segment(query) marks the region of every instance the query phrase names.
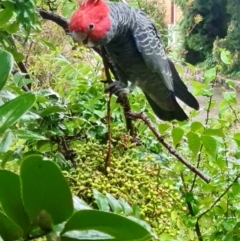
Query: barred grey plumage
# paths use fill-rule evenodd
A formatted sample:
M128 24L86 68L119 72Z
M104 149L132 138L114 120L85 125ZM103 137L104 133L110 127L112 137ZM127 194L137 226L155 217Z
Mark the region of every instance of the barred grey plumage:
M165 53L164 46L162 45L160 35L148 16L141 11L133 8L124 3L116 2L104 2L109 8L109 15L111 26L105 36L97 40L91 40L91 44L100 45L104 47L113 64L115 70L118 76L118 80L127 88L127 81L131 81L133 87L136 85L142 89L155 114L162 120L171 120L176 119L182 121L188 118L177 102L175 96L194 109L199 109L199 105L194 96L190 93L178 74L173 63L167 57ZM112 90L109 86L108 90Z
M199 105L196 99L188 90L186 86L180 78L173 63L168 59L164 51L164 47L161 42L161 38L156 28L147 15L140 10L132 8L125 3L115 2L106 2L103 0L87 0L80 6L79 11L72 18L70 22L70 26L76 38L84 38L84 42L87 46L91 47L95 45L101 45L105 49L107 54L110 58L118 77L118 81L106 89L110 91L116 91L119 83L127 88L127 81L131 82L130 89L137 85L142 89L155 114L162 120L172 120L176 119L182 121L187 119L188 117L179 105L175 97L177 97L189 106L195 109L199 109ZM90 23L94 23L92 26L98 25L97 33L101 36L90 37L94 30L89 30ZM105 21L105 25L111 23L108 27L101 25L101 21ZM100 7L106 12L97 11ZM104 33L101 32L101 28L106 29Z

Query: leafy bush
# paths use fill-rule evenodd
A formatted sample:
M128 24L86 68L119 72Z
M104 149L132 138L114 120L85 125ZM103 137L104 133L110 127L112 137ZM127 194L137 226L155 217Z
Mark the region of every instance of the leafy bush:
M217 38L214 43L214 45L213 54L215 58L219 63L219 57L221 50L221 49L225 49L230 52L232 56L232 60L231 64L225 65L227 64L221 63L221 64L223 68L223 72L227 74L235 75L239 76L240 70L240 55L239 40L240 36L239 31L240 27L239 10L239 6L234 0L228 2L228 11L231 17L231 21L229 23L228 27L227 36L224 38Z
M175 2L179 4L183 12L183 18L181 24L181 29L183 36L183 47L186 52L185 56L185 60L190 63L195 64L202 62L206 59L208 55L212 53L213 43L217 37L221 38L226 36L227 33L228 15L226 11L226 5L227 1L218 0L214 0L202 1L201 0L189 1L175 0Z
M3 240L18 240L22 238L25 240L32 240L41 237L47 236L48 239L55 240L61 238L61 240L100 240L104 238L106 240L114 238L120 240L151 240L151 234L147 229L137 223L138 219L128 219L116 214L109 213L109 209L102 211L93 210L81 200L76 197L72 197L70 190L60 170L54 162L48 161L37 155L28 155L22 162L19 175L6 170L0 170L0 179L1 183L0 188L0 201L1 205L0 220L0 233ZM98 201L103 201L99 197ZM139 221L143 225L148 226Z
M145 222L137 220L143 227L119 215L145 218L159 235L159 240L239 240L239 202L240 196L239 175L240 171L239 160L240 133L239 124L239 108L235 106L237 98L233 82L229 81L230 91L224 91L220 103L214 99L214 87L219 69L218 65L205 71L204 82L192 81L194 95L207 98L206 106L201 106L201 110L189 113L190 120L185 122L158 122L138 89L128 97L133 111L147 113L160 137L169 144L168 149L162 146L149 128L140 120L135 120L133 124L141 141L136 143L135 139L125 131L124 117L115 97L111 97L111 119L106 109L108 98L103 93L104 85L99 81L104 79L100 57L82 49L74 49L72 57L69 52L74 45L70 45L67 51L60 47L50 47L51 38L46 42L37 42L35 51L26 51L24 43L32 25L37 29L40 21L33 5L31 14L34 14L34 21L17 20L13 17L25 9L11 8L12 1L4 1L5 9L12 12L13 19L9 19L0 27L5 37L1 41L0 63L4 63L0 70L0 134L1 138L0 153L2 180L0 186L4 191L0 192L2 220L11 229L5 229L5 225L0 225L0 234L3 240L16 240L23 237L29 239L29 235L44 236L45 232L57 228L56 233L83 228L82 216L91 222L99 215L97 219L103 228L108 217L120 219L121 225L113 229L119 240L151 239L150 231ZM103 211L91 210L72 211L72 198L69 188L58 167L63 171L71 190L86 201L88 205L77 199L80 206L97 208ZM200 179L181 163L174 153L186 159L205 174L211 177L211 182L207 183ZM226 64L232 63L231 57L227 51L221 51L220 58ZM109 118L111 122L110 131L111 135L110 166L105 165L106 157L109 152ZM24 72L21 67L25 62L23 53L30 58L28 62L31 73ZM7 27L12 21L18 23L13 36ZM137 227L136 232L131 231L131 238L119 236L129 233L131 225ZM61 240L79 240L79 232L77 237L61 237ZM20 215L11 207L14 203L18 204ZM47 191L43 199L38 197L43 188ZM58 7L59 13L62 8L67 9L60 1ZM44 88L34 78L41 78ZM57 42L53 42L59 44L63 38L62 34ZM32 84L33 89L26 88L28 84ZM34 31L28 36L31 41ZM116 214L105 212L110 209ZM14 41L14 45L10 42L11 36ZM42 54L47 48L48 54ZM45 69L41 77L41 68ZM25 217L24 222L19 217ZM32 225L27 229L30 221ZM87 227L92 228L92 224Z

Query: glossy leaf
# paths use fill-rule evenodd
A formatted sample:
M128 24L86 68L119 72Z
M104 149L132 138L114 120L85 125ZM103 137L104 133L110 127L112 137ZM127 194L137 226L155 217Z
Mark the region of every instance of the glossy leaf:
M4 214L1 211L0 213L0 237L5 241L12 241L20 239L22 237L23 233L20 227L17 225L10 219Z
M72 214L73 210L73 203L71 193L66 181L63 176L60 169L54 162L48 161L43 160L42 156L36 155L32 155L25 158L22 163L20 170L20 174L22 186L22 192L23 202L26 210L31 220L32 221L36 221L40 214L40 212L44 212L50 216L54 224L60 223L66 220Z
M0 107L0 114L1 112L0 119L0 135L7 129L11 127L19 118L31 108L34 103L35 103L36 99L35 95L31 93L27 93L27 94L22 95L14 99L9 101Z
M113 212L119 214L122 212L122 208L118 200L111 195L112 194L107 193L106 196L108 200L109 205L110 205Z
M34 132L27 130L12 130L12 133L18 137L19 139L34 140L46 140L48 139L44 136Z
M94 198L99 210L104 211L110 211L110 206L109 208L108 200L105 195L104 195L95 189L94 188L93 193Z
M92 209L85 201L81 199L77 196L73 196L73 200L74 210L81 210Z
M96 230L110 235L118 240L133 241L147 241L152 239L151 235L146 229L135 222L131 220L116 214L95 210L83 210L75 213L68 221L63 229L62 234L73 230Z
M111 236L98 231L92 230L87 230L85 231L70 231L66 233L62 236L61 237L61 241L87 241L91 240L108 241L117 241L117 239L115 239Z
M140 213L140 209L138 205L137 204L133 204L132 207L133 212L133 216L138 219L140 219L141 214Z
M0 153L7 152L12 143L12 133L10 131L6 131L4 134L4 135L0 143Z
M0 90L2 90L8 78L9 74L10 74L13 67L13 57L9 52L0 50L0 61L1 65L0 72Z
M19 176L16 174L12 172L5 170L0 170L0 202L3 209L6 215L18 225L22 228L22 229L25 234L28 230L30 225L30 221L26 212L25 212L21 197L20 182Z
M120 197L119 199L119 203L121 204L123 211L125 215L126 216L134 214L133 213L133 211L131 207L126 201L125 199L124 201L124 199Z

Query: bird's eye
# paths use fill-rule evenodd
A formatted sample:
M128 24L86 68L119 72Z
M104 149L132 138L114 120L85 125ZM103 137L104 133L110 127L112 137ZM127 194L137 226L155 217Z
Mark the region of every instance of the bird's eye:
M92 29L96 26L92 23L90 23L88 27L90 28L88 29Z

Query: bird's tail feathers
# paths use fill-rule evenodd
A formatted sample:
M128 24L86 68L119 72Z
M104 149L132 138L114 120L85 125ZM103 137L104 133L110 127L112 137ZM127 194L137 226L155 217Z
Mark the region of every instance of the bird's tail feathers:
M199 108L199 104L195 97L188 91L188 89L184 83L181 79L173 63L170 59L168 59L170 68L172 73L173 78L174 90L176 96L182 101L186 104L194 109L198 110Z
M145 93L144 93L149 103L157 117L162 120L167 121L175 120L175 119L179 121L183 121L188 119L188 117L181 107L179 105L173 95L173 98L175 109L171 111L165 110L160 107Z

